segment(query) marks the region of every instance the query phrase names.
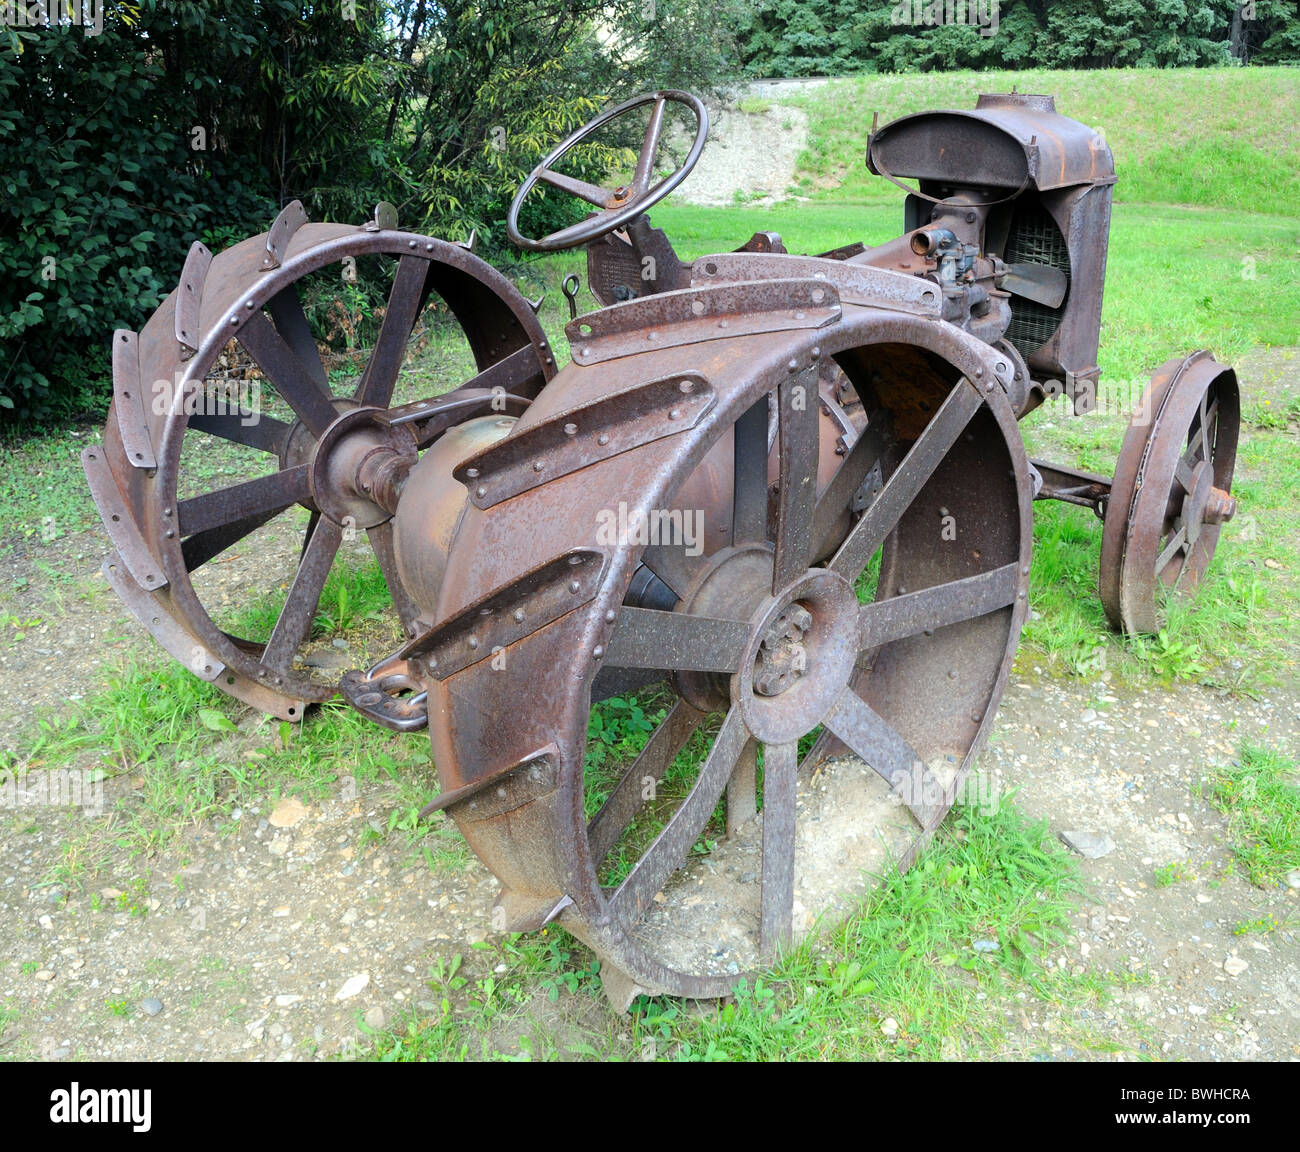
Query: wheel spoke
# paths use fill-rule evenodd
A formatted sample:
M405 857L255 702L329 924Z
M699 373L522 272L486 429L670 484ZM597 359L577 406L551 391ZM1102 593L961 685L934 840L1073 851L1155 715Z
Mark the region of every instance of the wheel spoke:
M249 317L238 335L239 341L253 357L264 374L313 435L318 439L338 415L327 394L312 378L307 368L264 314L259 312Z
M733 838L741 826L757 815L756 793L757 753L757 742L751 739L747 743L727 784L726 791L726 835L728 839Z
M862 700L851 686L846 688L824 721L825 728L850 749L898 792L922 826L927 828L941 820L948 807L945 790L907 741L891 726Z
M733 544L760 543L766 540L768 496L768 442L769 408L768 397L764 396L750 407L734 425L733 488L734 493L732 535Z
M187 427L236 443L277 455L281 452L289 430L289 425L280 420L255 412L250 419L232 412L213 414L195 414L189 418Z
M1193 491L1194 481L1193 465L1185 456L1180 458L1175 467L1175 478L1185 492L1189 494Z
M419 609L410 597L401 581L395 556L394 535L394 522L390 519L379 525L367 529L369 541L378 561L394 605L404 626L413 623L419 613Z
M354 397L363 406L387 407L392 397L397 377L404 361L407 343L417 319L430 266L428 260L415 256L402 256L398 266L379 334Z
M703 566L706 559L703 555L694 557L687 555L685 544L653 544L646 547L641 558L642 562L681 599L685 599L694 579Z
M852 499L872 468L884 458L885 446L881 437L869 426L857 439L818 500L814 517L813 530L814 558L822 556L834 545L836 529L841 518L849 511Z
M1207 408L1205 403L1206 397L1202 395L1198 426L1191 437L1182 458L1193 461L1210 458L1213 449L1214 437L1209 432L1217 422L1218 406L1217 398Z
M592 865L598 868L630 823L646 802L647 793L646 780L657 784L704 719L704 715L679 698L655 730L637 758L624 774L588 826L588 836Z
M311 536L284 605L263 655L263 663L279 672L289 672L295 654L310 632L324 585L341 542L342 530L334 521L322 519Z
M611 899L612 910L627 924L635 923L671 875L684 861L708 824L730 776L749 738L738 707L733 706L728 712L693 787L660 834L632 870Z
M764 787L760 951L763 958L769 960L791 943L797 792L797 743L764 746Z
M871 649L895 640L940 628L995 611L1013 603L1018 591L1017 564L1013 563L980 574L863 605L858 613L859 649Z
M819 402L815 373L805 373L783 382L779 392L779 469L778 512L773 580L773 591L778 591L806 573L811 562L812 534L817 484L819 437Z
M885 538L894 527L972 419L983 401L977 392L966 381L961 381L948 397L841 546L829 566L848 579L855 580Z
M177 507L178 531L183 538L217 527L230 525L261 513L273 514L310 498L310 490L307 465L300 465L210 493L180 501Z
M328 377L312 332L303 310L296 286L292 283L269 300L267 306L277 331L286 342L304 367L308 375L325 395L329 393Z
M615 667L726 672L736 672L749 639L750 627L743 622L692 615L685 613L625 607L620 610L617 624L604 663Z
M241 520L207 529L190 536L183 541L181 548L186 570L191 573L266 523L283 509L272 509L256 513Z
M665 99L661 96L656 100L638 158L632 184L634 193L643 193L649 188L654 160L662 131L665 105Z
M299 564L305 558L307 550L314 535L321 518L319 510L313 510L310 515L307 526L305 530L300 551Z
M1188 542L1188 533L1186 523L1182 523L1172 535L1156 561L1155 572L1157 579L1180 550L1184 550Z
M544 169L538 174L540 179L562 190L570 193L597 207L604 208L612 197L611 191L577 178L549 169Z

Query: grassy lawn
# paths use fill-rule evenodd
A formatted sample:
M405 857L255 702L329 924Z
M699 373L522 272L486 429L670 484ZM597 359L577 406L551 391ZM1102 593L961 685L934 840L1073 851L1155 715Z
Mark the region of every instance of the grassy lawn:
M995 815L959 810L916 869L887 881L845 924L829 927L715 1014L670 1001L641 1001L630 1027L608 1021L589 954L558 931L482 945L485 963L443 963L430 976L440 1008L373 1035L366 1054L385 1061L522 1053L543 1057L936 1059L1035 1054L1004 1050L1015 997L1053 1012L1098 1007L1128 977L1075 973L1051 963L1068 933L1080 890L1077 867L1039 826L1006 802ZM1230 364L1264 348L1300 345L1300 216L1300 73L1254 69L1207 72L1043 73L860 78L788 97L808 111L811 135L793 191L805 198L765 207L702 208L669 201L652 213L686 258L739 246L756 230L779 230L791 252L818 252L859 239L879 243L901 230L901 193L867 174L861 159L873 107L889 117L934 106L971 107L977 90L1054 91L1061 111L1104 129L1121 173L1111 239L1101 347L1102 388L1134 401L1150 371L1167 358L1204 346ZM437 870L461 868L470 856L449 820L420 826L414 816L437 787L426 734L383 734L343 705L322 706L300 728L258 717L158 654L122 667L104 689L75 707L36 719L20 749L0 752L0 775L76 764L141 778L141 801L110 831L93 827L67 847L59 881L80 884L112 853L162 850L181 829L290 792L322 796L345 764L358 781L391 789L391 819L371 840L390 840ZM1175 605L1160 637L1123 640L1108 631L1095 585L1102 524L1086 510L1057 504L1037 505L1031 607L1020 658L1056 676L1108 674L1130 683L1182 680L1249 694L1294 681L1300 650L1300 556L1292 530L1300 499L1300 393L1245 390L1235 491L1242 509L1226 530L1198 602ZM43 581L58 613L61 540L99 526L77 458L99 430L75 427L0 448L0 556L32 557L33 572L0 589L0 644L20 643L29 620L11 608L11 595ZM1252 879L1272 880L1299 852L1294 764L1267 750L1248 749L1208 795L1230 815L1235 852ZM1049 404L1023 425L1030 454L1110 473L1127 418L1102 410L1078 419ZM640 704L614 700L593 716L591 804L645 738ZM473 373L460 335L436 325L406 371L396 401L440 393ZM363 627L383 594L376 568L337 571L317 617L317 634L346 636ZM559 351L568 314L558 283L586 266L581 254L565 253L511 269L528 295L548 291L540 317ZM1080 1022L1058 1028L1053 1038L1099 1052L1112 1042ZM267 631L275 609L274 593L230 627ZM226 478L231 459L219 449L199 465L205 484ZM572 1028L538 1024L534 1008L559 1003Z

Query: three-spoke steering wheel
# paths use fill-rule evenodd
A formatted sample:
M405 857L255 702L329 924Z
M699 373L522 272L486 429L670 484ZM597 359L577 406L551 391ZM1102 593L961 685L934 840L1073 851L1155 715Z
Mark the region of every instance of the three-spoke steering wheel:
M606 111L567 137L543 158L520 187L511 204L507 220L507 235L515 245L531 250L555 251L578 246L622 227L673 191L693 169L704 147L709 127L707 109L696 96L679 90L663 90L640 95ZM571 150L612 120L647 103L654 105L631 182L611 190L553 170L552 166ZM518 216L522 203L540 180L578 197L600 209L596 215L536 240L523 236L518 229ZM696 115L696 134L688 155L678 170L651 186L653 166L662 132L665 106L669 100L684 105Z

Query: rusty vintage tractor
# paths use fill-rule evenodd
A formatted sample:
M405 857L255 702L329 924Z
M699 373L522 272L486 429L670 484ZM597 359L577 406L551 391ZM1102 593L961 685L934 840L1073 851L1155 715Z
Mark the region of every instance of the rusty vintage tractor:
M216 255L195 243L175 289L140 332L114 334L113 401L103 442L84 451L84 468L113 546L104 572L129 609L171 655L250 707L290 721L339 694L380 726L429 729L444 809L501 885L494 927L523 932L557 921L595 950L610 999L622 1008L639 992L715 997L791 940L798 851L809 778L877 793L848 842L885 842L888 864L906 867L944 818L992 725L1027 610L1033 500L1058 499L1089 507L1104 520L1099 589L1109 620L1129 632L1158 628L1163 595L1197 585L1227 518L1240 411L1235 374L1203 351L1163 364L1146 390L1111 479L1027 459L1016 422L1057 390L1084 411L1093 400L1114 167L1105 141L1039 95L982 95L975 109L907 115L872 131L866 161L875 174L919 181L906 198L904 235L873 248L857 243L815 256L788 254L778 234L758 232L743 247L684 263L644 213L685 178L705 146L708 114L693 95L663 90L617 106L558 145L519 189L507 225L514 242L541 252L586 245L589 288L601 306L568 323L569 358L551 345L526 297L467 246L403 231L385 204L367 224L309 223L295 201L268 230ZM313 627L335 558L372 547L392 598L393 628L379 658L346 673L313 655ZM361 263L393 277L381 327L362 368L330 376L303 299L312 276L344 277ZM409 341L431 299L443 302L463 331L478 373L455 387L431 382L425 399L393 404ZM648 107L649 121L630 182L610 190L558 171L560 159L606 122ZM640 700L644 739L612 771L588 750L593 706ZM540 181L594 207L583 221L536 241L519 234L519 206ZM210 403L239 357L253 361L268 393L256 412ZM692 115L693 139L677 171L655 169L666 108ZM260 636L235 635L231 611L241 595L270 612ZM685 927L681 886L707 894L705 924ZM215 459L239 461L239 481L212 480Z

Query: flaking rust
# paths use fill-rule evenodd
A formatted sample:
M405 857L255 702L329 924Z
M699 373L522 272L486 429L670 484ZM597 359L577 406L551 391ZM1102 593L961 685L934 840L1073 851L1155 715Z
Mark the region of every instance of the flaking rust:
M615 1007L642 993L719 997L806 929L807 875L794 867L800 812L817 807L843 838L843 859L865 867L908 866L946 816L990 730L1026 616L1033 500L1057 498L1104 518L1100 587L1108 618L1126 632L1159 629L1166 595L1193 592L1237 503L1230 493L1240 412L1235 375L1203 351L1168 361L1152 378L1110 478L1026 457L1017 422L1060 395L1079 413L1093 408L1114 164L1105 142L1042 95L982 95L974 109L918 113L873 128L866 163L906 189L901 234L874 246L852 238L822 255L791 255L781 235L757 231L733 250L683 262L646 212L688 176L707 140L708 110L690 93L660 90L611 109L555 146L521 186L506 220L511 239L535 251L585 247L592 311L568 278L570 361L561 367L529 300L464 244L402 231L390 204L361 226L310 222L295 201L254 241L214 254L195 244L177 287L140 332L114 335L114 396L103 445L86 449L86 474L113 546L106 568L126 606L178 660L249 706L291 720L340 692L367 718L401 732L428 725L442 791L426 811L445 810L500 882L500 930L560 924L593 948ZM346 542L368 543L391 594L400 644L367 670L331 671L311 650L323 588ZM391 269L389 296L369 357L349 382L303 303L304 280L326 268L346 282L362 260ZM267 636L233 636L200 567L262 552L256 532L306 517L292 571L267 574L287 595ZM436 298L460 325L476 362L467 380L394 405L409 341ZM643 109L649 120L632 174L599 185L563 172L565 156L599 128ZM541 239L524 235L525 200L539 183L586 203L579 221ZM205 385L234 362L257 365L273 410L208 411L223 392ZM218 439L251 466L239 484L197 483L195 465ZM707 917L687 933L673 886L693 861ZM665 176L657 158L669 116L689 118L685 161ZM813 779L843 782L842 818L808 790ZM889 844L889 859L859 858L855 843ZM819 772L849 754L864 767ZM173 403L145 403L162 380ZM636 717L630 734L609 718Z

